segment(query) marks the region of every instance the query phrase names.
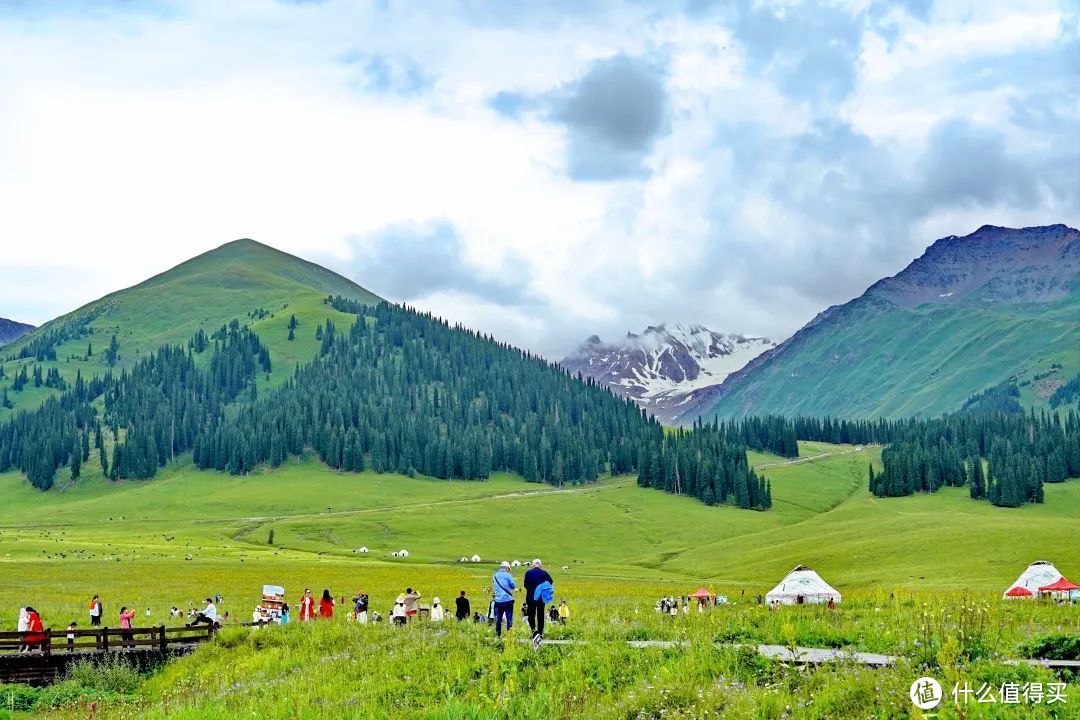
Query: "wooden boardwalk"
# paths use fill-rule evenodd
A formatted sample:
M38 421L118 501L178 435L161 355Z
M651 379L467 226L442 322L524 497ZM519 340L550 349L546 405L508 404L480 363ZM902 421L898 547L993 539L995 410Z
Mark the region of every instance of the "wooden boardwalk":
M72 664L81 659L96 659L112 654L121 655L131 663L144 668L152 667L171 657L190 653L200 644L213 638L216 628L204 624L192 627L183 626L173 627L160 626L143 628L119 629L106 627L71 631L46 629L39 639L26 633L0 632L0 683L22 683L38 686L47 684L64 677ZM38 641L24 652L26 639Z

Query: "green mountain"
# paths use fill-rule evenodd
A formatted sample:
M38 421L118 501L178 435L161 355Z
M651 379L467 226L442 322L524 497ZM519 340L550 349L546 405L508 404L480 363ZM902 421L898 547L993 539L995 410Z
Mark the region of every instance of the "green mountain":
M268 382L275 385L289 375L298 363L313 357L320 346L315 337L316 327L327 319L348 321L348 317L324 304L323 300L332 293L365 302L377 302L379 298L352 281L320 266L246 238L209 251L132 287L114 292L49 322L0 349L0 393L7 389L10 408L0 407L0 418L16 409L37 407L49 396L57 393L58 388L29 384L17 393L11 387L22 366L40 366L45 376L53 369L69 384L80 370L85 379L101 374L111 366L107 352L113 336L117 337L118 351L111 367L130 369L139 358L165 344L186 342L201 329L208 334L235 318L251 326L273 355L274 369ZM290 318L295 315L297 322L292 342L288 340Z
M1016 229L985 226L969 236L941 238L897 276L880 280L854 301L825 310L793 336L696 398L696 411L687 417L723 418L774 413L855 418L929 416L963 409L971 397L985 392L983 399L1008 398L1012 406L1045 407L1054 393L1080 371L1080 232L1062 225Z
M23 323L3 318L0 318L0 345L14 341L26 334L34 329L33 325Z

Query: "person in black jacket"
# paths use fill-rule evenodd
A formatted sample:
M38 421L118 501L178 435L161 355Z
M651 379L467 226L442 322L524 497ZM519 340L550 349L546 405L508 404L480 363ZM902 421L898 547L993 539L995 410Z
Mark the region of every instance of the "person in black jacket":
M549 573L542 568L541 559L534 559L531 569L526 572L524 578L524 585L526 592L526 603L527 617L532 634L533 647L538 649L542 641L545 623L545 604L542 598L537 596L536 591L537 587L546 582L553 585L553 580Z
M464 621L469 618L471 610L470 602L466 596L466 591L462 590L459 596L455 599L456 609L455 616L458 621Z

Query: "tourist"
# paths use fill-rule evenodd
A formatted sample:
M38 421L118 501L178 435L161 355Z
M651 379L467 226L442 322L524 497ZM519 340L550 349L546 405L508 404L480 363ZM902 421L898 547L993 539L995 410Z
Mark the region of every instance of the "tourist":
M533 646L538 649L541 645L545 623L545 604L553 599L553 580L549 573L543 569L541 559L534 559L531 568L524 574L524 585L526 593L526 614L532 635Z
M564 597L561 601L558 610L558 615L560 623L565 624L568 620L570 616L570 611L567 602Z
M669 604L669 615L672 617L678 617L678 604L672 598Z
M21 607L18 614L17 631L20 635L19 653L25 652L28 648L25 642L25 634L28 630L29 626L29 613L27 607Z
M418 613L418 602L421 597L421 594L410 587L406 589L405 598L405 609L407 621L412 621Z
M390 614L392 624L404 626L407 622L406 607L406 594L399 594L396 599Z
M361 591L353 598L354 606L353 614L355 620L363 624L368 623L368 615L369 597L365 592Z
M455 600L456 607L455 616L458 621L464 621L469 618L471 611L470 601L466 596L466 590L461 590L459 595Z
M834 600L834 598L830 597L827 604L827 608L830 610L835 610L836 606L836 604Z
M126 606L120 608L119 619L121 631L121 637L125 647L134 647L134 639L132 631L132 621L136 614L134 610L128 611Z
M67 650L70 654L74 650L75 634L77 626L76 622L73 621L68 625L66 638L67 642Z
M181 617L181 611L177 607L173 606L169 612L171 618L177 618Z
M94 627L100 626L103 610L101 601L98 595L94 595L89 607L90 625Z
M39 614L34 608L27 606L25 610L27 614L27 623L25 633L23 640L24 646L21 650L29 651L36 648L43 651L45 642L47 637L44 628L43 622Z
M264 619L262 614L262 610L261 606L256 606L253 611L252 616L252 621L255 627L259 627L264 623Z
M552 623L559 623L559 609L556 605L552 604L548 609L548 621Z
M493 607L495 626L497 636L501 637L503 621L505 617L507 632L511 630L513 622L513 597L512 593L517 587L510 571L510 565L509 561L503 561L498 569L494 574L492 579Z
M280 624L288 624L290 619L290 607L287 603L283 603L281 610L280 620Z
M324 589L324 593L319 603L319 617L325 619L332 619L334 611L335 602L328 589Z
M304 593L300 602L300 621L307 622L311 620L315 617L315 600L311 593L311 589L305 589Z
M192 621L186 627L192 627L201 623L206 624L212 628L218 624L218 620L217 609L211 598L206 598L204 602L204 608L202 612L197 613Z
M444 619L444 609L439 598L435 597L432 602L433 602L430 614L430 622L442 622Z
M150 618L151 616L151 609L148 607L145 611L144 615L146 616L144 617Z

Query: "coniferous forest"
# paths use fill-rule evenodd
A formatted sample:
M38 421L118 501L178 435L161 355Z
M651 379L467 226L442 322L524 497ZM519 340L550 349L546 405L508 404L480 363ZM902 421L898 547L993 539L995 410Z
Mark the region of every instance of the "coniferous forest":
M960 413L942 418L868 421L821 418L753 417L666 431L640 408L589 379L575 378L541 358L429 315L386 303L371 307L338 296L325 302L357 317L350 329L339 329L330 320L316 329L320 352L279 388L258 394L255 375L271 371L271 355L255 334L236 320L210 334L200 329L184 346L165 346L139 360L132 369L68 383L35 367L32 380L23 365L20 383L44 384L61 391L33 412L20 412L0 426L0 471L20 468L36 488L49 489L63 467L74 480L93 449L108 478L146 479L179 454L191 451L196 466L241 474L264 464L274 467L309 450L329 466L345 471L371 470L477 481L502 470L554 486L593 481L603 474L637 473L639 485L697 498L703 502L763 510L772 506L771 485L748 466L747 448L797 458L799 439L844 444L883 444L881 472L869 468L869 490L882 498L934 491L943 486L969 486L971 497L1005 507L1043 501L1042 484L1080 475L1080 421L1072 409L1065 414ZM113 439L111 454L106 452L105 433Z

